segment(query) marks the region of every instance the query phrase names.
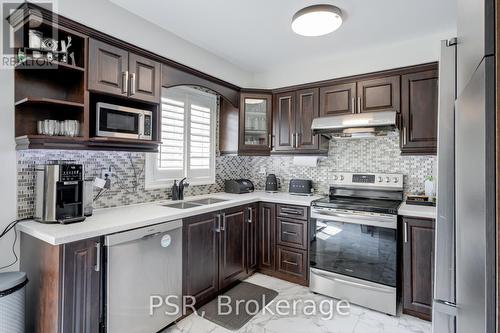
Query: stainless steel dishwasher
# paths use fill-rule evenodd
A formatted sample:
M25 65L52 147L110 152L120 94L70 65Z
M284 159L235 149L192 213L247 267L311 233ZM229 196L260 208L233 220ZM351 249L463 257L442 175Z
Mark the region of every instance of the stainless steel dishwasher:
M143 333L157 332L181 316L181 313L166 316L165 311L171 312L175 308L165 306L165 296L177 296L177 300L170 297L169 301L180 306L182 301L182 221L178 220L106 236L105 241L107 257L106 296L106 324L108 333L120 332ZM158 296L163 298L162 306L156 308L150 315L151 295L155 298L152 303L156 305L160 303Z

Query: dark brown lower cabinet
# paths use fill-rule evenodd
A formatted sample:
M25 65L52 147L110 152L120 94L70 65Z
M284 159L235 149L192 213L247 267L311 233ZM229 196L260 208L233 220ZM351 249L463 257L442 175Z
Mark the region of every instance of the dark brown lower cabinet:
M185 219L183 225L183 295L195 297L197 306L205 303L217 294L219 287L219 237L218 228L219 218L216 213L209 213Z
M102 269L100 251L102 244L101 238L94 238L56 246L51 245L28 235L21 233L21 255L20 268L27 273L28 278L26 302L26 332L67 332L84 333L99 332L101 328L102 316L102 293L101 289Z
M403 217L403 261L402 265L403 269L403 313L409 314L427 320L431 320L433 287L434 247L434 220L426 219Z
M246 251L245 236L246 221L245 223L246 213L246 208L239 207L222 212L219 236L220 241L219 248L219 290L224 288L243 278L246 274L245 259Z
M252 274L257 269L257 204L241 206L187 218L183 220L183 295L192 296L196 299L196 307L202 305L230 286Z
M261 203L260 206L259 222L258 235L258 251L259 263L258 267L261 272L275 272L275 239L276 227L275 228L276 221L276 205L271 203Z
M252 204L247 207L246 228L246 246L247 244L246 260L247 276L249 276L257 270L258 266L258 225L259 217L258 204Z
M307 231L308 221L308 207L288 205L265 203L260 203L259 235L259 271L276 277L296 283L307 285L308 279L308 235Z

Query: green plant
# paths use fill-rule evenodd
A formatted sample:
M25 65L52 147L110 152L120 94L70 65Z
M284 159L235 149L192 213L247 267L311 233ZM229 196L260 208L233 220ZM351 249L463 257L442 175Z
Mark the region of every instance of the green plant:
M432 182L434 179L434 177L430 175L428 176L426 176L424 180L426 180L427 182L427 180Z

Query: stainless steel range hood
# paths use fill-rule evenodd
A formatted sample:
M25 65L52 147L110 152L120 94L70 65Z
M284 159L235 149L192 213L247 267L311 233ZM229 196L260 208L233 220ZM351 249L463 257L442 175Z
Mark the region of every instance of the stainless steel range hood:
M386 111L384 112L377 112L331 116L316 118L313 120L311 128L314 134L321 134L331 138L346 138L367 137L387 135L388 132L394 132L396 129L396 112L392 111Z

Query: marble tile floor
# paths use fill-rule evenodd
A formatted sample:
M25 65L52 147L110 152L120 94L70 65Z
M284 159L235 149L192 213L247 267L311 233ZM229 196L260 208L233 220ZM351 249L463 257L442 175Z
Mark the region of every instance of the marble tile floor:
M274 314L260 312L256 315L238 331L230 331L197 315L191 315L166 329L162 333L228 333L232 332L243 333L431 333L431 323L413 317L400 314L397 318L351 304L350 314L345 316L335 313L333 318L325 321L321 313L311 316L306 315L299 311L295 314L283 316L277 315L274 306L279 299L292 300L299 300L312 299L318 304L323 300L330 300L330 298L312 293L305 287L261 274L254 274L246 281L276 290L280 293L275 299L270 307Z

